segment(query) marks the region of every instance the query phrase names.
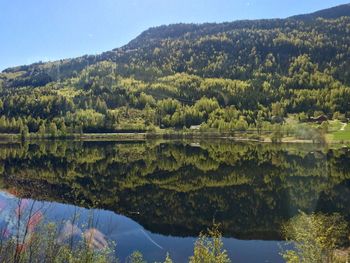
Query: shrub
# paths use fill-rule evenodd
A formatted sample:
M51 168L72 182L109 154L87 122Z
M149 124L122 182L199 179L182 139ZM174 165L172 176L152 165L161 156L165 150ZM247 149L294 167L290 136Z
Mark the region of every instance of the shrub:
M294 250L286 250L281 253L287 263L331 263L335 262L335 249L339 247L347 240L346 233L347 225L345 220L338 214L329 215L319 214L314 214L308 215L304 213L300 213L299 215L291 219L288 223L284 225L283 229L286 239L290 241L294 246Z
M227 254L227 251L223 249L222 237L217 225L214 225L214 227L208 230L208 234L201 233L198 239L195 244L194 249L194 255L189 258L189 263L227 263L231 262Z

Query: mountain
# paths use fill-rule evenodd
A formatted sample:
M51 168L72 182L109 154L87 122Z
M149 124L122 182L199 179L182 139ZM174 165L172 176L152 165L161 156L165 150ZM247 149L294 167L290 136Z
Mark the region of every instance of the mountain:
M350 3L348 4L341 5L334 7L315 12L310 14L300 15L289 17L293 19L309 20L319 18L330 19L334 19L339 18L345 16L349 16L350 12Z
M9 73L25 71L32 76L44 72L48 75L44 83L56 79L56 67L60 67L60 73L63 77L72 75L73 71L80 71L89 65L102 61L114 61L121 65L124 65L139 59L141 64L146 63L150 66L164 67L165 60L174 60L173 50L168 50L170 46L178 45L176 52L181 52L182 56L177 59L176 63L170 72L165 73L185 72L198 74L198 70L203 71L203 65L197 65L196 70L188 67L185 62L190 59L192 43L198 51L195 55L202 51L200 44L205 48L216 41L220 44L213 47L213 50L206 50L207 56L214 55L214 60L219 59L214 53L226 52L225 48L231 48L231 51L239 53L248 52L246 44L250 47L254 48L250 40L263 44L261 37L256 34L260 31L269 42L282 42L279 46L284 45L285 50L274 50L279 47L275 44L273 48L269 44L261 46L258 56L262 58L268 53L277 53L281 56L291 58L299 54L307 53L314 56L313 52L321 52L318 46L312 46L317 39L310 39L307 33L311 30L317 30L318 37L327 37L334 42L348 32L346 28L347 20L338 26L345 25L343 30L331 32L328 28L320 28L328 22L315 21L316 18L337 19L350 16L350 3L323 10L310 14L295 16L285 19L255 20L237 21L229 23L185 24L176 24L151 28L123 47L95 56L85 56L78 58L46 63L37 63L27 66L22 66L6 69L3 73ZM320 57L317 62L323 62L330 59L335 54L337 47L330 46L334 43L328 43L328 57ZM287 32L288 26L299 31L304 35L294 36L291 32ZM205 74L201 71L199 75L214 75L219 78L223 76L214 72ZM158 57L153 53L155 48L160 48ZM227 74L223 77L235 78L240 76ZM23 83L35 86L43 83L30 83ZM229 60L227 64L234 64L238 61ZM233 41L242 43L235 46ZM300 43L291 43L293 39ZM154 60L162 59L161 63ZM200 39L204 43L197 43ZM220 37L227 37L221 40Z
M189 71L190 74L193 69L187 69L185 63L190 55L191 44L197 44L196 47L202 52L201 47L198 48L198 41L202 39L204 43L199 43L207 46L211 42L220 42L218 46L213 48L216 50L205 50L211 55L212 51L218 53L225 50L226 47L231 44L232 51L238 51L237 53L244 51L246 43L250 44L250 37L253 37L255 42L261 42L256 33L260 30L264 30L264 37L270 38L270 43L274 40L278 43L281 37L294 37L296 41L305 42L309 40L307 35L296 37L285 31L286 27L291 26L305 34L307 33L310 28L318 31L321 36L327 34L327 36L339 38L339 33L348 33L344 27L344 32L331 32L321 29L322 23L314 20L318 18L329 19L337 19L350 16L350 4L346 4L308 14L295 16L285 19L255 20L237 21L229 23L185 24L177 24L152 28L146 31L126 45L108 52L95 56L85 56L78 58L46 63L37 63L27 66L22 66L6 69L3 73L10 73L22 71L26 71L33 75L45 72L48 76L42 82L47 82L51 80L56 80L54 72L59 65L62 76L71 75L73 71L80 71L89 65L102 61L114 61L121 65L129 63L132 61L141 59L140 63L145 63L162 67L165 62L159 63L155 63L157 58L153 52L155 48L159 48L162 60L170 60L173 52L169 52L167 44L178 45L182 54L181 61L176 61L177 64L171 73ZM292 57L295 55L303 53L308 48L307 44L314 44L312 43L298 43L300 47L293 45L287 46L292 53L281 55ZM275 51L268 45L262 47L259 56L263 57L269 52ZM237 40L244 43L243 45L234 47L232 41ZM229 34L232 39L218 39ZM27 83L36 86L42 83ZM220 74L210 74L221 78ZM322 57L320 60L324 61L326 58ZM219 59L216 55L214 59ZM203 66L198 70L203 70ZM236 76L226 76L231 78ZM331 47L335 50L337 47ZM281 53L282 49L277 51Z
M200 124L208 128L239 129L258 125L257 119L268 122L285 117L288 113L299 114L299 120L321 114L333 116L350 117L350 8L348 4L308 14L281 19L245 20L225 23L179 24L150 28L123 47L97 55L10 68L0 73L0 109L7 127L3 131L18 131L20 125L11 124L11 118L22 118L21 123L27 123L27 118L36 119L28 126L30 131L38 131L40 125L49 128L47 123L52 122L59 127L65 125L88 132L131 130L143 130L152 127L187 127Z

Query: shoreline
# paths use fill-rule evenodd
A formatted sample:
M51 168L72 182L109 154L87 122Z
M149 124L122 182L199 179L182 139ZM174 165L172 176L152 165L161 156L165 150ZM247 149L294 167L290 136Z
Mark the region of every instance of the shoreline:
M313 144L336 145L346 145L350 146L350 140L338 141L340 140L330 140L328 133L326 143L315 142L309 139L301 139L291 136L284 136L277 142L273 142L270 137L271 133L267 132L260 134L249 132L222 133L188 132L168 132L170 133L163 132L145 133L147 132L124 133L94 133L74 134L52 138L49 135L41 137L36 134L31 134L23 140L20 134L0 134L0 142L11 142L34 141L72 140L91 141L144 141L154 139L174 140L185 139L210 139L227 140L241 142L273 143L278 144Z

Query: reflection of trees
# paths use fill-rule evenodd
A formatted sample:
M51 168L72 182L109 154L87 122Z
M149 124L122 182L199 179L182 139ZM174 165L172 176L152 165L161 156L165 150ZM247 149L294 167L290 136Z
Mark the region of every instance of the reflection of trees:
M300 209L307 211L338 211L348 216L349 194L343 196L342 191L348 191L348 183L350 179L349 154L348 149L328 150L309 145L266 145L256 144L210 143L202 142L201 147L192 147L186 143L169 143L153 142L141 143L61 142L21 145L14 144L0 145L0 165L4 183L9 186L15 182L24 195L31 193L34 198L43 198L82 205L109 209L128 215L153 231L177 235L197 235L199 231L211 225L213 218L222 223L224 234L245 238L277 238L279 226ZM135 211L141 214L136 216Z

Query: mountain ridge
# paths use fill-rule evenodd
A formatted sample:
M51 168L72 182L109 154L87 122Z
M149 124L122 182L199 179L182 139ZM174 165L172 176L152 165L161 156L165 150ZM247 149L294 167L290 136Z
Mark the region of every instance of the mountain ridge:
M314 19L319 17L327 19L331 19L338 18L342 16L349 16L350 10L350 3L341 5L329 8L320 10L315 12L305 14L297 15L289 17L289 18L294 19Z
M162 25L150 28L140 33L137 37L133 39L123 46L112 49L112 50L103 52L95 57L104 57L108 54L112 55L112 52L115 52L134 49L137 44L146 37L154 36L154 33L159 33L158 31L162 29L170 29L170 31L176 31L178 37L186 33L191 29L196 28L200 29L200 28L205 26L214 27L222 27L221 30L225 30L225 27L230 27L235 28L235 24L239 28L252 26L256 23L261 23L275 21L283 21L287 19L302 20L312 20L318 18L318 17L335 19L344 16L350 16L350 3L348 3L310 13L292 16L285 18L258 19L250 20L246 19L242 20L236 20L231 22L213 23L178 23L166 25ZM41 65L46 63L50 63L60 61L79 59L88 56L95 56L86 54L81 56L76 57L44 62L36 62L31 64L25 65L20 65L6 68L0 72L5 73L14 71L19 68ZM175 37L177 36L169 36L169 32L162 35L158 35L157 38ZM182 26L181 30L178 29Z

